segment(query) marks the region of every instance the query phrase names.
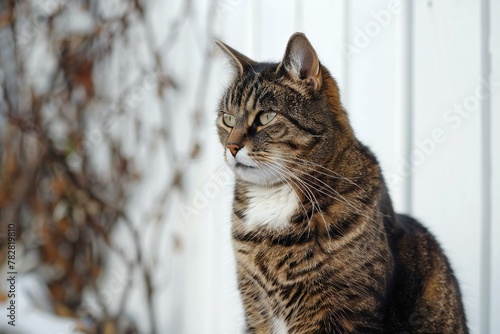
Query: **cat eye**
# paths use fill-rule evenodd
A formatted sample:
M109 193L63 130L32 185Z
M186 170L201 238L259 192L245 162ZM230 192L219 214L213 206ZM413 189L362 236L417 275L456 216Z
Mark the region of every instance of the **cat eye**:
M272 121L275 118L276 114L275 112L264 112L259 114L259 120L262 125L265 125Z
M226 126L230 127L234 127L235 123L235 117L232 115L225 113L223 115L223 122Z

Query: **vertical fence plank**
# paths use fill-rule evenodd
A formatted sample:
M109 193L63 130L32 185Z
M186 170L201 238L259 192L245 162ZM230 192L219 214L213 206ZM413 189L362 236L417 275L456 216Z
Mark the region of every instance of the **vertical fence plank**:
M154 250L161 260L160 265L165 265L167 274L159 278L153 278L155 283L159 281L158 295L154 296L159 307L156 316L160 331L189 333L190 327L190 322L186 321L188 313L199 322L200 314L198 306L200 295L191 291L196 284L194 277L198 274L199 266L186 267L184 263L198 261L199 256L191 241L200 239L188 227L192 226L178 210L169 210L165 213L168 224L165 229L167 245L162 245L160 249ZM151 29L155 31L156 41L162 45L153 45L166 51L162 56L165 63L176 63L175 68L172 72L175 81L181 84L182 89L173 94L169 91L165 92L170 95L164 100L167 110L161 109L162 122L169 124L174 118L170 111L171 104L176 106L175 110L182 116L175 117L176 129L183 129L169 134L174 146L186 138L185 129L191 129L190 116L193 108L192 104L195 86L186 84L195 79L199 65L199 54L194 55L193 49L198 50L185 24L181 26L178 32L179 39L175 41L170 40L171 45L164 44L169 35L173 33L171 29L182 15L184 5L182 0L176 0L165 3L154 2L150 14ZM176 167L167 155L167 170L170 179ZM172 207L178 208L182 201L180 197L174 195ZM161 147L155 152L155 156L162 156L167 147ZM172 240L177 240L178 244L183 246L181 250L172 247ZM185 185L189 189L197 183L190 178L189 183ZM158 177L154 177L153 184L162 185ZM151 231L152 236L158 232Z
M343 12L351 14L349 18L344 18L349 24L346 43L343 47L343 57L347 57L348 77L344 80L348 86L343 88L347 91L348 111L353 127L361 141L371 147L378 158L388 182L390 193L394 193L398 183L394 178L396 167L396 142L401 139L396 137L398 133L396 119L396 115L401 112L395 97L401 84L400 80L398 64L401 60L401 46L398 42L398 37L396 29L402 13L400 2L379 0L375 1L356 0L343 5L350 7ZM394 197L397 210L401 207L399 199Z
M216 135L215 125L216 105L229 73L222 55L215 61L206 61L207 52L216 44L206 36L211 29L215 29L213 36L226 41L222 34L224 19L230 20L233 13L238 13L238 5L233 1L221 1L217 3L210 1L196 0L191 3L194 20L181 24L182 34L181 44L184 48L179 52L178 73L184 75L181 88L186 90L184 101L188 110L177 110L178 114L187 113L192 116L201 109L203 113L196 119L189 117L190 123L178 131L183 131L197 121L202 122L203 126L195 136L203 139L202 156L192 161L182 162L191 167L190 182L190 192L175 208L180 212L179 219L186 237L186 256L183 265L186 272L185 292L186 308L183 321L184 325L183 333L209 334L214 333L225 333L225 326L232 327L232 312L225 307L230 303L223 287L233 282L233 274L231 264L226 265L221 246L229 248L229 219L230 207L221 205L221 215L213 213L214 198L223 190L221 185L217 183L218 167L222 159L222 149ZM184 150L183 142L179 142L178 147ZM221 244L221 235L226 238ZM184 115L179 115L174 118L177 120Z
M492 244L491 240L492 224L492 203L491 172L492 162L491 141L492 137L491 124L491 95L489 91L491 79L490 40L491 35L490 14L490 4L489 0L481 0L480 3L480 38L481 56L480 67L482 80L488 85L486 91L486 97L481 99L480 109L481 117L481 158L482 162L481 167L481 225L480 284L480 333L490 333L491 299L491 272Z
M401 15L397 17L398 41L400 46L398 66L400 75L396 93L397 111L395 116L396 128L396 156L399 157L399 162L395 167L395 174L388 177L388 180L392 186L393 199L396 209L406 213L412 214L412 187L413 185L411 171L405 164L400 162L409 159L412 147L413 135L413 46L413 2L409 1L401 1Z
M296 15L294 3L288 0L276 0L272 1L256 0L260 12L254 18L254 25L259 27L257 31L256 42L256 48L257 60L262 61L280 61L285 51L286 44L289 38L295 31Z
M351 9L350 0L344 0L340 2L341 6L339 13L341 13L341 19L338 21L341 22L341 27L339 31L341 35L341 41L339 45L342 55L342 70L341 77L339 77L339 85L341 92L342 103L345 108L349 109L349 99L348 101L349 93L349 68L350 64L349 60L350 58L347 54L348 47L351 42L351 27L350 20L351 16L350 13Z
M490 238L492 252L490 259L491 266L492 264L490 283L491 288L490 293L491 298L490 311L490 333L484 333L489 334L500 333L500 317L498 317L500 309L500 202L500 102L500 19L500 1L490 0L490 48L491 70L490 82L492 91L490 115L491 115L491 164L491 225L492 232Z
M437 236L450 259L460 282L470 326L473 332L477 332L479 325L480 293L480 271L481 167L480 100L476 91L483 88L480 67L480 17L479 2L424 1L415 3L414 30L414 141L411 163L414 177L414 215L423 221Z
M218 18L221 22L222 28L218 35L223 41L225 43L251 58L255 58L256 55L253 49L253 41L255 28L253 16L255 12L254 4L250 1L234 0L221 0L219 3Z
M316 50L322 64L328 68L331 74L336 80L339 85L343 84L343 67L342 38L342 12L341 3L337 1L333 2L318 0L304 2L303 7L303 31L307 36ZM344 88L340 86L341 92L341 99L344 95ZM328 16L328 20L324 19Z

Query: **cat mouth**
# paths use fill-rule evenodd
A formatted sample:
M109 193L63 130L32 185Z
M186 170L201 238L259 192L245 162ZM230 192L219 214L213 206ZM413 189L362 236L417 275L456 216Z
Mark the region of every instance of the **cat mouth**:
M243 164L244 163L237 162L235 165L236 168L249 169L255 169L256 167Z
M271 170L267 169L270 167L263 166L259 166L256 162L250 161L246 161L244 163L237 161L233 161L232 167L238 179L254 184L268 186L276 183L280 180L274 176L275 173Z

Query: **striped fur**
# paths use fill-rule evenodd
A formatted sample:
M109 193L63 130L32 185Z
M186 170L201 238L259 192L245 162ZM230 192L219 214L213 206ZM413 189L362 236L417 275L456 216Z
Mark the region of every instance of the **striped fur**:
M235 77L220 101L217 126L221 143L226 146L225 159L236 175L232 222L233 241L237 262L238 282L245 310L248 333L301 334L318 333L468 333L458 285L446 258L433 236L420 224L410 217L395 214L377 160L370 151L356 139L340 100L336 82L319 62L316 53L304 35L297 33L290 38L282 63L257 63L220 42L219 44L234 66ZM277 115L265 126L261 121L262 113L273 112ZM224 120L224 113L234 117L234 125L228 126Z

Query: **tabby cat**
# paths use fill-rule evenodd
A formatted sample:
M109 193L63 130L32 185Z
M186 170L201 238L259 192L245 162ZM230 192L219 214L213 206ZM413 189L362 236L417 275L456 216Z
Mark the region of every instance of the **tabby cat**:
M232 220L232 234L237 263L237 276L245 313L247 333L300 334L319 333L468 333L459 287L448 262L436 239L419 223L411 217L395 213L378 162L370 150L356 139L340 100L338 86L325 67L321 65L314 49L303 33L296 33L289 40L283 60L279 63L263 63L254 61L221 42L216 42L230 60L235 73L233 80L220 101L217 122L218 134L225 149L225 160L236 175Z

